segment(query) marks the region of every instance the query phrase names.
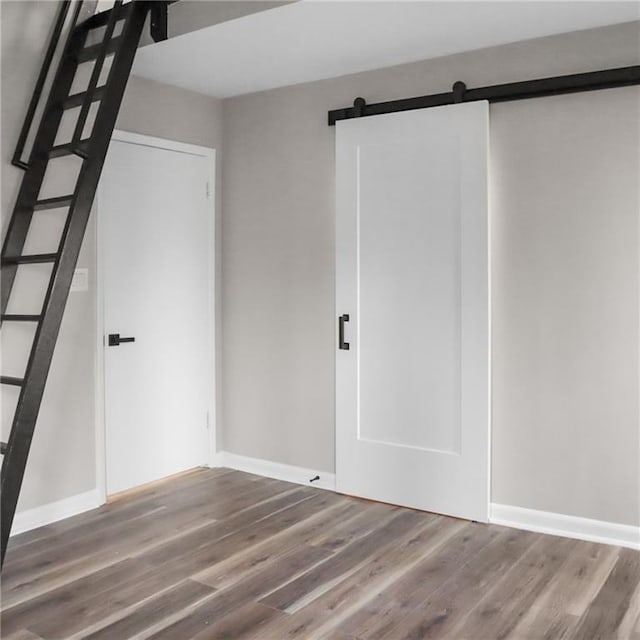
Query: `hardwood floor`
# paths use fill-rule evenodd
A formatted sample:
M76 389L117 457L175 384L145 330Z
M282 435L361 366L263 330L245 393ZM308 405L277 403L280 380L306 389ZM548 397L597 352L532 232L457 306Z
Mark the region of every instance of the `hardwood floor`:
M128 496L103 508L12 538L2 579L2 638L6 640L41 640L58 639L125 640L129 638L184 640L226 639L283 640L290 638L346 640L391 640L440 638L479 640L504 638L521 639L640 640L640 552L465 521L341 496L333 493L223 469L197 471Z

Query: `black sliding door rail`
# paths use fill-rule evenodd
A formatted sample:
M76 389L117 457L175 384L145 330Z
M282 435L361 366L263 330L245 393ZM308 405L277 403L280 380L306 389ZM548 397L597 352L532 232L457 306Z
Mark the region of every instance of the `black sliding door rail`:
M364 98L356 98L352 107L328 111L328 125L332 126L339 120L349 119L468 102L484 100L491 102L502 102L590 91L631 86L640 84L640 65L569 75L530 80L472 89L468 89L463 82L455 82L450 92L370 104L366 104Z

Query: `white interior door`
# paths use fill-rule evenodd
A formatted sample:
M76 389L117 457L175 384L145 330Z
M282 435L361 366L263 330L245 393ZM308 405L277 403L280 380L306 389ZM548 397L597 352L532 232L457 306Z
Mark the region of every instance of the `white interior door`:
M336 313L350 316L344 324L344 338L350 348L336 350L336 479L339 492L480 521L488 519L489 477L488 186L488 103L477 102L337 122Z
M112 140L100 183L99 208L102 260L105 340L104 353L107 493L111 494L207 463L209 459L208 415L212 391L213 338L210 313L211 233L215 202L207 195L213 160L212 152L162 147L163 142L129 135L136 142ZM108 333L136 340L109 347Z

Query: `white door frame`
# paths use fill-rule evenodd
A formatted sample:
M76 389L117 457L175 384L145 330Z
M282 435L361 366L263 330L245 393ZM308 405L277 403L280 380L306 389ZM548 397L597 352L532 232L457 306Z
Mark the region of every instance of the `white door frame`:
M210 466L216 466L217 441L216 432L217 419L216 408L216 364L217 360L215 306L216 297L215 258L216 239L215 235L216 217L215 181L216 173L216 150L212 148L118 130L114 130L111 140L132 144L174 151L204 157L208 162L208 198L210 202L208 271L208 328L209 342L206 349L210 355L209 362L210 379L208 399L208 413L209 443L207 459ZM105 407L105 368L104 345L105 326L104 317L104 277L105 273L103 221L100 214L102 181L98 187L93 209L96 221L96 321L95 422L96 484L101 504L107 500L106 477L106 430Z

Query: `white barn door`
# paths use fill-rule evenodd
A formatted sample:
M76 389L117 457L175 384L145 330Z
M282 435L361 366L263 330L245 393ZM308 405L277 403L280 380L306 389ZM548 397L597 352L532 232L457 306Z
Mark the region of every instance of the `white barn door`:
M336 133L337 209L336 232L336 312L339 318L336 364L336 483L339 492L480 521L487 521L489 496L489 408L488 167L488 103L477 102L338 122Z

